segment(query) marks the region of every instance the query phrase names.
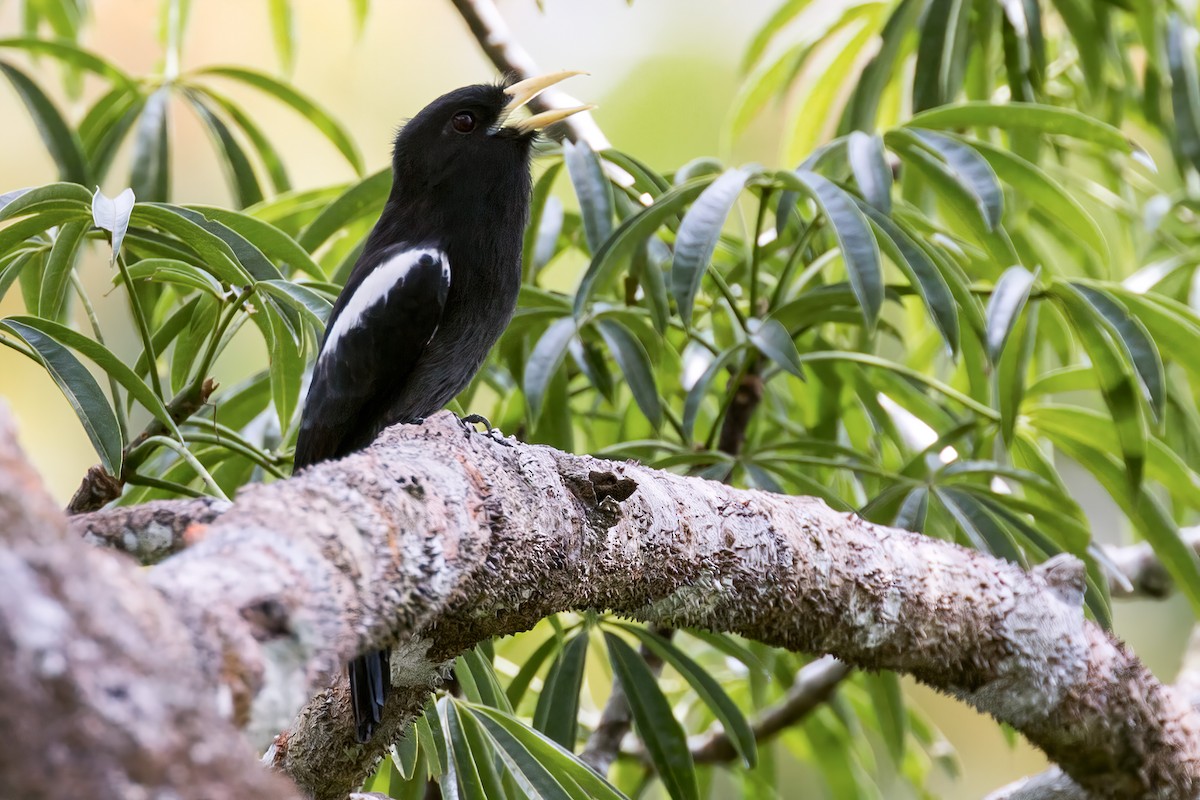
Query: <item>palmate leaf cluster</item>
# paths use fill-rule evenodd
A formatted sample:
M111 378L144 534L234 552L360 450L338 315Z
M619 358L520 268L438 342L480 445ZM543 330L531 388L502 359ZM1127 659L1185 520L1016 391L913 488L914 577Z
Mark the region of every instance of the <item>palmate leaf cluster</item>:
M1088 564L1087 613L1106 626L1111 616L1104 554L1062 473L1068 463L1091 473L1200 612L1200 570L1178 533L1200 511L1199 316L1197 196L1200 161L1200 102L1194 18L1168 3L948 0L820 4L783 2L746 48L744 87L728 116L731 141L776 102L784 104L783 169L704 158L662 169L618 149L596 152L583 143L548 146L538 161L519 312L479 378L455 403L520 438L771 491L819 496L835 507L1031 565L1066 551ZM127 484L121 504L185 495L231 496L242 484L288 475L303 385L330 308L388 194L390 173L367 174L349 133L286 80L236 66L179 68L188 4L164 3L164 70L134 77L77 42L84 7L28 1L25 36L0 39L0 69L27 108L59 170L59 182L0 195L0 296L18 292L26 311L0 320L0 342L42 364L72 405L104 468ZM757 743L748 719L783 696L809 658L702 631L660 632L589 612L550 619L523 637L482 645L456 663L458 694L433 701L368 786L398 797L421 797L429 780L462 797L608 797L659 785L675 799L771 791L783 756L802 761L836 797L878 796L902 783L918 794L933 763L952 769L936 730L904 704L896 676L859 674L772 744ZM297 189L269 134L220 87L233 81L291 106L345 157L356 177L339 186ZM194 112L212 135L236 209L193 205L170 181L171 113ZM608 785L574 760L615 677L630 699L639 752L622 755ZM104 269L128 307L139 348L112 348L80 271ZM270 360L246 380L214 390L209 379L250 338L260 339ZM694 764L686 739L713 726L730 736L738 760L718 766ZM124 141L133 154L130 195L109 199L96 192ZM284 70L296 59L288 2L268 4ZM52 97L78 92L81 73L103 84L70 119ZM63 86L32 78L22 56L61 65Z

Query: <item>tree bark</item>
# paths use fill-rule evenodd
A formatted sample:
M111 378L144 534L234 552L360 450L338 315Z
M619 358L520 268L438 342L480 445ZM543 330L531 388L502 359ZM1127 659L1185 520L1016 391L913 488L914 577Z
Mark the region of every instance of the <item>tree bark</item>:
M125 556L92 547L73 534L17 446L5 407L0 403L0 738L0 798L94 798L169 797L202 800L224 797L298 797L288 782L256 765L248 745L225 711L228 695L218 664L194 646L173 612Z
M437 415L423 424L392 427L364 452L311 468L286 481L248 487L212 522L190 528L195 544L144 573L126 569L122 582L155 589L197 655L188 675L224 694L231 719L254 736L284 728L307 698L303 722L275 744L275 760L316 797L343 797L360 781L389 739L421 707L445 662L484 639L525 630L550 613L571 609L608 610L657 624L727 631L793 650L831 653L850 666L906 672L1015 727L1095 797L1193 798L1200 787L1200 720L1180 692L1158 683L1129 650L1082 617L1083 566L1071 557L1055 558L1031 572L965 548L834 512L817 499L731 489L718 483L467 433L451 415ZM400 686L385 729L366 748L354 745L343 681L327 689L351 654L399 642L392 679ZM2 678L6 692L33 669L26 657ZM71 619L87 611L67 598L58 609ZM3 606L10 615L17 604L9 581ZM8 505L23 503L9 483ZM161 734L182 729L162 719ZM95 534L103 513L87 518ZM128 526L130 511L111 515Z

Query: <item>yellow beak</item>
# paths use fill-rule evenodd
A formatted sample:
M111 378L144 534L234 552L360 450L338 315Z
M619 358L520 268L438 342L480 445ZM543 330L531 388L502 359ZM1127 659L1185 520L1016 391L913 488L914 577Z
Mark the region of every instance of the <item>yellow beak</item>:
M505 93L511 98L494 126L495 131L504 125L511 114L528 103L547 89L570 77L586 73L578 71L561 71L523 80L506 88ZM513 123L509 127L521 133L528 133L545 127L577 113L597 107L589 104L570 107L550 109Z

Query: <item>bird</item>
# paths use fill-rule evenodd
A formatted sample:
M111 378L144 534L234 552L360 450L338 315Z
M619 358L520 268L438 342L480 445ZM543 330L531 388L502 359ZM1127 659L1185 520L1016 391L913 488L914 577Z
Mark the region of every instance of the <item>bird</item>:
M546 89L580 72L565 71L524 79L466 86L442 95L413 116L397 133L392 151L392 186L382 211L330 313L301 415L294 457L294 473L319 462L340 458L367 446L386 426L417 422L439 410L468 385L514 315L520 285L523 233L529 217L532 154L538 134L547 126L594 106L558 108L516 119L513 114ZM390 681L387 651L372 651L355 658L348 667L356 740L366 743L381 720Z

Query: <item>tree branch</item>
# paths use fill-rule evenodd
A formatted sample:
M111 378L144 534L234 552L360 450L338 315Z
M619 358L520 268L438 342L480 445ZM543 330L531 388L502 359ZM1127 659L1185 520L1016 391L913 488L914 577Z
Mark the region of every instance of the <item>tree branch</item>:
M0 729L6 737L0 752L0 797L169 797L184 798L245 797L298 798L286 781L262 769L221 706L229 701L216 688L220 663L204 659L168 607L127 558L88 545L68 533L65 519L18 448L6 406L0 403Z
M514 75L522 79L542 74L531 55L516 41L499 11L491 0L451 0L487 57L500 72ZM585 142L594 150L598 151L610 148L610 143L588 111L568 118L561 123L569 139L574 142ZM553 86L529 103L532 108L539 111L582 105L581 101Z
M798 722L831 697L839 685L853 671L849 666L832 657L825 657L805 665L798 673L794 682L785 695L778 703L765 710L752 721L752 729L757 742L765 742ZM723 730L716 730L707 734L699 741L692 744L693 759L697 763L723 763L735 760L738 756L731 740Z
M216 654L213 679L229 697L234 719L251 731L279 730L312 692L324 689L349 655L400 640L407 652L393 661L393 680L422 701L444 662L486 638L525 630L550 613L571 609L605 609L657 624L733 632L777 647L834 654L849 666L906 672L1012 725L1097 797L1193 797L1200 786L1200 720L1177 690L1159 684L1129 650L1082 617L1083 570L1078 561L1063 555L1031 571L955 545L834 512L817 499L737 490L712 482L465 433L452 415L438 415L419 425L394 426L363 452L273 484L247 487L195 545L144 573L189 633L198 652ZM310 724L346 756L328 771L318 797L345 797L387 744L386 732L366 747L355 746L342 681L307 706ZM388 706L395 732L420 706L402 701Z

